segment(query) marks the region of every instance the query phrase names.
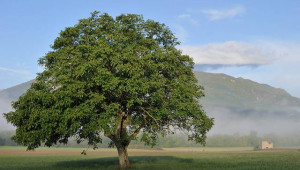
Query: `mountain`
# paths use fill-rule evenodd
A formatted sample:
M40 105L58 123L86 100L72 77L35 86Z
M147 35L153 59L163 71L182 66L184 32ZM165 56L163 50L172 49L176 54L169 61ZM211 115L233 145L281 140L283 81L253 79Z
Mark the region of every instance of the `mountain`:
M229 76L225 74L220 74L201 72L194 72L199 84L203 85L205 89L205 97L199 101L204 106L204 110L212 117L215 118L215 124L211 132L212 133L226 133L228 134L236 132L241 133L248 133L251 131L256 131L262 134L271 133L285 134L286 133L299 133L300 127L300 99L292 96L284 90L267 85L258 83L251 80Z
M260 84L256 82L249 80L241 78L236 78L223 74L218 74L202 72L194 72L198 80L198 83L204 86L206 96L202 102L203 105L209 107L209 106L216 107L224 107L239 110L245 110L268 111L272 110L272 111L285 109L288 107L291 109L295 108L300 107L300 99L292 96L284 90L279 88L275 88L271 86L264 84Z
M11 102L17 100L19 96L21 96L30 86L34 81L35 80L31 80L31 81L26 82L19 85L8 88L0 91L0 126L0 131L3 130L7 130L14 129L12 125L8 125L6 121L2 116L1 114L4 113L8 112L12 110L11 106Z
M33 80L17 85L10 88L5 89L1 91L0 92L0 99L5 99L10 101L14 101L18 99L22 94L26 92L26 90L30 88L30 85L35 81Z
M205 92L207 95L205 99L205 103L213 105L217 105L235 107L249 107L259 109L271 105L285 106L290 105L300 105L300 98L293 97L284 90L279 88L275 88L271 86L264 84L260 84L256 82L249 80L241 78L236 78L223 74L219 74L200 72L196 72L195 74L200 84L205 87Z
M276 132L281 133L285 133L300 130L300 99L292 96L284 90L279 88L275 88L265 84L261 84L253 81L241 78L235 78L224 74L220 74L201 72L196 71L195 75L198 80L198 83L204 86L206 96L202 99L200 101L208 115L215 118L215 125L211 133L231 133L233 132L246 133L252 130L262 133L272 133ZM27 90L34 81L34 80L0 91L0 113L8 112L11 108L10 103L15 100ZM13 127L7 127L4 118L0 117L0 129L9 129Z

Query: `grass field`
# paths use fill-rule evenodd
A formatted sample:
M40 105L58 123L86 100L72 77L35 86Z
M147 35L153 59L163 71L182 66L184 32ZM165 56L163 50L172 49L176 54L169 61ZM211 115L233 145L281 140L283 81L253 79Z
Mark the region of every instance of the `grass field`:
M163 169L183 169L187 170L194 169L237 169L241 170L246 169L290 169L295 170L300 169L300 150L296 149L285 149L269 151L254 151L250 148L168 148L170 149L156 150L145 150L133 149L129 150L129 153L132 169L154 169L158 170ZM82 155L80 154L83 149L77 148L40 148L33 152L26 152L24 147L0 147L0 169L84 169L118 169L118 163L117 152L113 149L99 149L95 151L91 150L88 151L88 155Z

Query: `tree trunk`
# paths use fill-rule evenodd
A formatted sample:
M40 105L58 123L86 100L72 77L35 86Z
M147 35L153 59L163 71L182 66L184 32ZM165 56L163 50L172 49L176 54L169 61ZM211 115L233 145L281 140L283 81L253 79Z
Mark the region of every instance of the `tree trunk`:
M129 168L129 162L127 148L129 146L117 146L118 153L119 157L119 162L120 168Z

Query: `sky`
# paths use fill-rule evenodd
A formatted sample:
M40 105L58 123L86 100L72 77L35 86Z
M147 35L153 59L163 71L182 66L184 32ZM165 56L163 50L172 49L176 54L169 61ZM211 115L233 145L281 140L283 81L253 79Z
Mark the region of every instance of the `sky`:
M44 70L37 64L38 59L51 50L50 46L61 30L74 25L81 19L89 17L91 12L96 11L105 12L115 17L123 13L131 13L143 15L145 19L151 19L166 24L178 38L181 43L178 47L183 53L191 56L195 63L195 70L217 73L224 73L236 77L241 77L276 87L284 89L294 96L300 97L300 33L300 0L279 0L250 0L246 1L228 0L187 0L183 1L173 0L159 0L143 1L133 0L123 1L112 0L108 1L96 0L51 0L46 1L30 0L0 0L0 89L7 88L35 78L37 73Z

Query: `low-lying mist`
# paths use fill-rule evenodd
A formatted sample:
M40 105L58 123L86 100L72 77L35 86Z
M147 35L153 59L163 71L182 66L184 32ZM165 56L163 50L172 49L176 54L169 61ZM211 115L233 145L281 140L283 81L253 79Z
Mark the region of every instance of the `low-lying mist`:
M289 114L274 112L266 111L266 112L250 110L242 111L244 110L238 110L230 109L223 107L205 107L205 110L210 117L214 118L214 124L213 128L209 131L208 135L222 134L226 134L230 135L238 133L238 134L245 135L249 134L252 130L258 133L258 135L271 134L281 135L292 134L299 134L300 128L300 111L299 113L296 107L293 114L292 110ZM7 130L12 130L16 129L12 125L7 123L2 113L8 112L12 110L10 106L11 102L6 100L0 99L0 111L1 115L0 120L0 131Z
M248 110L238 110L230 109L223 107L206 107L205 110L209 116L214 118L215 124L209 133L210 135L217 134L233 134L238 133L243 135L248 134L252 131L256 131L259 135L270 134L282 135L291 134L298 134L300 129L300 112L297 112L297 110L288 108L281 108L281 110L264 111Z
M12 125L7 123L6 119L3 117L3 113L6 113L12 111L11 105L11 101L3 99L0 98L0 131L3 130L10 130L15 129Z

